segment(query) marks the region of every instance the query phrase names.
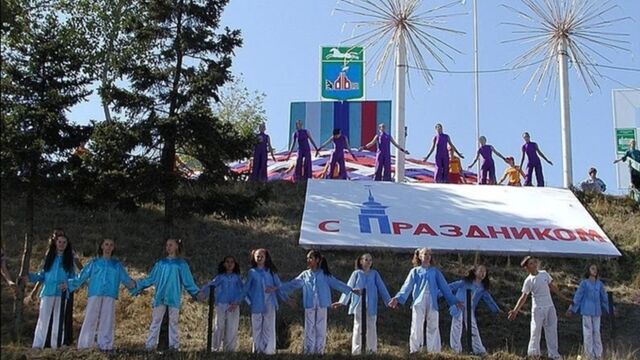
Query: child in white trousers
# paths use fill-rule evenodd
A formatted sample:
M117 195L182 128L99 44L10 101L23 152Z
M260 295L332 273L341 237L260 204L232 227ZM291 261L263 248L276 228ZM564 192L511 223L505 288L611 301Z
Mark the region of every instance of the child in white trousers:
M252 332L253 344L252 349L254 353L275 354L276 350L276 312L278 308L278 297L284 297L277 289L281 284L280 280L277 274L277 268L273 262L269 250L260 248L252 250L250 259L252 268L248 272L246 281L244 285L241 293L233 304L239 304L241 300L247 298L250 304L251 314Z
M240 275L240 268L238 263L233 256L226 256L218 266L218 275L207 284L200 289L205 296L209 295L210 287L214 285L215 303L215 327L212 340L212 351L219 351L232 352L237 350L237 344L239 321L239 310L238 306L232 303L241 295L243 285Z
M182 250L182 240L170 238L165 241L167 257L156 262L149 276L139 281L132 294L136 295L149 286L154 285L156 289L153 304L152 319L147 340L144 347L148 350L154 350L158 345L160 329L165 312L169 312L169 348L179 350L179 313L181 305L181 294L183 286L192 297L202 300L203 297L195 283L192 274L186 261L179 257Z
M441 342L439 328L439 317L437 299L440 291L448 303L462 309L463 305L452 293L442 273L433 266L433 258L430 248L416 249L412 262L415 266L409 273L402 287L395 297L390 300L389 307L396 308L399 304L404 304L410 295L413 299L412 310L412 319L410 337L410 353L417 353L424 344L424 337L423 326L426 319L427 322L426 346L428 352L441 352Z
M295 289L302 288L303 300L305 311L304 342L303 353L308 354L323 354L325 349L326 341L327 309L332 304L331 299L331 288L335 289L343 293L360 292L357 290L353 289L334 277L330 272L326 258L317 250L310 250L306 257L308 269L302 272L298 277L281 285L280 290L285 294Z
M463 328L467 327L467 290L471 290L471 316L472 350L474 354L481 355L485 354L486 350L482 343L476 320L475 312L478 305L481 300L485 302L489 308L491 312L496 313L500 311L498 306L488 291L490 283L486 267L483 265L478 265L470 270L465 278L450 284L451 289L458 300L464 304L465 308L461 310L454 306L450 306L450 312L452 316L450 335L450 345L454 352L458 353L462 352L462 345L461 340Z
M538 271L538 260L530 256L526 256L520 264L530 275L524 281L521 295L514 309L509 311L508 316L509 320L514 320L530 294L532 295L532 313L530 339L527 352L528 356L541 356L540 343L542 330L544 329L545 337L547 348L547 356L552 359L560 359L561 357L558 351L557 330L557 315L550 292L551 291L567 301L572 302L569 298L562 294L554 283L552 277L545 271Z
M356 270L352 273L347 285L361 290L366 289L366 346L365 353L377 353L377 328L376 324L377 318L378 294L382 297L383 303L388 306L390 299L389 293L381 277L377 271L372 268L372 258L371 254L366 253L356 258ZM362 296L351 294L343 294L337 302L333 304L333 308L340 306L345 306L350 302L348 313L354 316L354 322L352 334L352 355L358 355L363 352L362 345Z
M111 239L104 239L98 249L98 256L85 266L77 277L69 281L68 288L70 292L76 291L84 283L89 281L88 298L85 317L78 340L78 349L91 348L96 346L96 335L98 348L104 351L112 350L115 330L115 302L118 298L120 283L125 284L127 288L131 290L135 287L135 283L129 276L119 260L112 258L115 248L115 242Z
M62 291L67 289L67 281L75 276L73 253L72 247L66 236L62 235L50 238L49 245L42 268L36 273L29 273L28 277L24 278L25 283L29 281L43 283L42 289L40 293L40 308L32 346L34 348L44 348L50 321L53 321L51 328L51 348L57 348L58 332L65 330L59 328L60 310Z
M588 268L585 274L585 279L582 280L579 287L574 296L573 303L567 312L567 316L571 317L574 312L582 315L583 340L584 354L589 359L601 359L603 350L600 329L600 321L602 313L610 313L608 297L603 284L599 279L599 270L596 264L592 264Z

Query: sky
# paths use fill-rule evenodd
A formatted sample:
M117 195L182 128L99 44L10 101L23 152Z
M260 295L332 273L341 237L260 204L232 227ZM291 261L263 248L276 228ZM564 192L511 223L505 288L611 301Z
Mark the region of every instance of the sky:
M267 129L276 150L284 150L288 145L290 103L296 101L320 101L320 46L342 45L352 32L342 25L356 17L334 12L336 0L231 0L223 15L222 24L242 31L243 46L236 51L232 69L234 75L241 75L247 88L266 93L264 105L268 119ZM522 92L535 66L520 73L516 72L480 73L480 133L503 155L519 158L523 132L527 131L554 165L543 164L547 186L562 187L562 171L559 93L546 99L542 90L536 99L532 90ZM407 89L405 122L408 128L407 147L413 157L424 157L431 143L435 123L442 123L455 145L465 155L464 166L470 164L476 152L474 89L474 74L434 73L433 85L427 86L418 73L410 70L411 87ZM587 176L587 169L593 166L608 186L608 192L617 193L616 178L612 100L612 89L640 88L640 72L600 68L606 77L599 79L600 88L589 94L574 69L570 68L569 84L570 92L573 169L573 183L578 183ZM501 6L506 3L519 9L525 9L519 0L478 0L479 70L505 69L511 61L527 49L526 45L502 41L513 38L512 29L503 22L519 21L514 13ZM633 17L615 25L608 30L629 34L628 52L600 49L612 62L604 64L627 68L640 69L640 0L612 0L618 7L610 13L610 17ZM473 33L472 0L467 0L454 9L467 14L447 20L447 27L463 31L464 35L441 35L442 39L462 52L454 56L455 62L446 63L450 71L473 71ZM366 74L366 100L392 100L394 92L392 75L384 82L374 83L374 69ZM98 97L94 94L88 101L73 108L71 119L103 119ZM446 0L424 0L422 6L425 10L450 1ZM496 170L498 177L504 169L503 164L498 161ZM427 64L435 69L441 69L428 57Z

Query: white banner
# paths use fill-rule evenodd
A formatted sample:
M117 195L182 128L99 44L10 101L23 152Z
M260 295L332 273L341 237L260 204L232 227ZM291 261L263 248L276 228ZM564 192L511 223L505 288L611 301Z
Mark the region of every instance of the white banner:
M621 255L608 237L570 190L551 188L435 184L399 184L387 182L359 182L339 180L309 180L308 185L299 243L304 248L380 248L401 250L428 247L437 252L478 252L490 254L534 254L550 256L603 257L616 257Z

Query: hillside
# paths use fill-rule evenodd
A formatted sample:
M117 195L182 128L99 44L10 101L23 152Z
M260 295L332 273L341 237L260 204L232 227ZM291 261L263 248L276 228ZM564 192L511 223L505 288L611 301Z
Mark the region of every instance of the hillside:
M272 199L261 206L258 217L245 222L220 219L212 216L183 218L176 221L178 230L185 243L185 257L189 262L197 283L202 284L213 276L218 263L226 255L233 255L241 262L243 274L247 269L249 250L258 247L268 247L280 271L280 278L289 280L305 268L305 251L297 246L304 199L305 186L286 183L272 183ZM32 271L38 265L46 249L46 239L54 227L64 227L80 259L86 263L94 254L97 243L104 237L116 238L116 254L125 264L132 277L139 278L146 274L163 252L162 225L162 209L150 206L133 213L79 210L41 200L36 211L37 238L31 265ZM640 318L640 211L636 205L624 199L609 197L588 197L582 199L597 220L625 255L620 260L601 262L604 281L615 296L619 316L616 320L616 355L610 358L635 358L634 349L640 349L640 339L637 335ZM484 306L479 310L478 321L484 344L494 359L518 359L525 353L529 334L529 302L524 313L514 322L509 322L504 314L492 317ZM109 356L114 359L146 355L142 350L151 315L151 290L134 299L123 291L117 305L116 346L125 350ZM106 356L95 351L78 352L74 350L33 352L29 348L37 316L37 304L27 306L24 336L28 343L26 347L13 343L9 334L12 327L12 295L3 283L1 339L3 359L26 356L73 358L101 358ZM396 311L381 309L378 316L379 354L376 358L401 358L407 355L411 310L405 306ZM480 257L481 261L488 265L494 288L492 293L503 309L513 306L519 295L524 274L515 264L520 260L501 257ZM185 302L181 312L181 358L200 358L206 345L207 308L205 304ZM19 267L19 258L22 248L23 226L21 201L8 194L2 194L1 236L13 275ZM303 313L299 293L295 307L283 304L277 318L278 346L280 354L300 354L302 346ZM329 311L327 348L328 358L347 358L350 351L352 318L342 309ZM380 272L392 293L398 290L410 268L411 254L373 252L374 267ZM542 267L550 272L567 295L573 293L588 260L544 259ZM561 315L559 327L560 354L577 354L582 340L580 317L568 319ZM435 258L449 281L459 278L473 262L473 256L452 254ZM332 271L337 277L346 281L353 268L353 261L360 254L350 251L333 251L325 253ZM240 354L233 356L224 355L226 359L247 358L250 350L250 321L247 308L243 308L240 326ZM77 294L74 318L76 338L84 316L87 291L83 289ZM440 328L443 344L448 344L450 317L441 303ZM609 319L603 318L602 333L606 351L611 349ZM559 317L569 305L555 299ZM424 358L452 359L461 358L448 354ZM302 356L282 355L282 358L298 358Z

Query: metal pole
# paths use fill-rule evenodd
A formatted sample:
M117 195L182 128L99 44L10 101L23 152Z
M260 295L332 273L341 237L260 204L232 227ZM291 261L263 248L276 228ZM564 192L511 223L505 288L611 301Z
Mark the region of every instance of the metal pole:
M214 290L215 288L212 284L209 288L208 306L207 339L207 351L210 352L212 351L212 336L213 328L214 306Z
M396 141L402 149L405 149L405 96L406 74L406 47L404 37L401 35L399 39L396 56L396 69L395 80L396 84L395 91L395 122L394 137ZM397 148L395 148L396 165L395 168L395 183L401 183L404 181L404 168L405 154Z
M361 331L361 354L365 354L367 351L367 309L366 292L366 288L363 288L361 294L360 300L361 308L361 327L360 325Z
M57 348L60 348L62 344L65 315L66 297L67 292L63 290L61 294L60 305L59 322L58 326L57 339Z
M562 147L563 173L563 187L568 188L572 183L572 170L571 147L570 110L569 88L568 75L568 61L567 44L565 38L558 46L558 53L559 75L561 119Z
M472 322L471 320L472 312L471 293L471 289L467 289L466 292L466 336L469 353L473 353L472 340L472 335L471 326Z
M478 68L479 64L478 43L477 11L477 0L473 0L473 11L474 41L474 81L475 103L475 119L476 135L475 139L477 143L480 136L480 122L479 99L479 75ZM480 181L479 173L480 175L480 162L478 162L476 168L477 180L478 185Z
M611 332L610 339L610 352L612 352L615 347L616 339L616 332L615 321L614 310L613 295L611 291L608 291L607 293L609 305L609 316L610 334Z

